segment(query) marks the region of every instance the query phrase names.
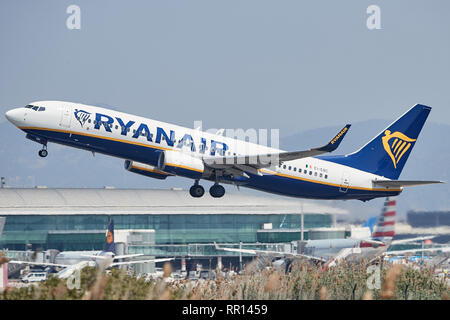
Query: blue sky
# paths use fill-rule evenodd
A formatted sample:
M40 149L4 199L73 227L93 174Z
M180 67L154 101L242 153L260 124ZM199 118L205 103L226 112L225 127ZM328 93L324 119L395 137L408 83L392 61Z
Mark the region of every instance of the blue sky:
M63 100L113 107L118 110L191 127L195 120L203 120L203 128L255 128L280 129L280 136L284 137L315 128L337 126L372 119L385 119L390 122L417 102L434 107L427 122L450 125L450 0L412 0L380 1L351 0L335 1L198 0L180 1L123 1L61 0L45 1L1 0L0 8L0 112L38 100ZM28 140L1 116L0 124L7 126L3 131L24 142L17 148L16 161L9 162L3 170L12 186L32 185L67 186L67 167L73 177L68 179L72 187L112 184L123 187L189 187L192 181L181 178L169 181L157 181L125 172L122 161L98 155L94 158L88 152L51 145L51 155L44 160L37 157L38 145ZM81 8L81 30L70 30L66 27L67 9L73 3ZM374 4L381 8L381 30L369 30L366 25L368 6ZM371 209L370 214L378 214L383 198L369 203L345 202L356 214ZM297 145L314 147L317 141L299 141ZM426 154L414 153L414 159L424 162ZM0 147L4 154L11 151L5 141ZM442 139L431 138L428 143L442 144ZM410 194L425 194L424 189L415 189ZM448 206L448 202L440 201L435 207ZM442 174L425 178L441 179Z
M281 128L281 137L317 127L342 124L374 118L393 119L418 102L434 107L428 121L450 124L450 18L450 1L438 1L218 1L7 1L0 2L0 112L38 100L64 100L109 106L128 112L192 127L194 120L203 120L204 128ZM369 30L366 26L366 8L373 3L381 8L381 30ZM67 6L77 4L81 10L81 30L70 30L66 28Z

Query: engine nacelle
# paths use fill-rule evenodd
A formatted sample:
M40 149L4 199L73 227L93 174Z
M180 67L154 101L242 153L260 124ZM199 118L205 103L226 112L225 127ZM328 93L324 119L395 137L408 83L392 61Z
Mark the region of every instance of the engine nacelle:
M184 176L184 175L188 176L192 178L200 178L204 175L205 171L205 167L202 159L197 158L189 155L180 151L175 151L165 150L160 153L157 164L157 169L162 170L166 172Z
M149 177L159 179L165 179L169 176L172 176L172 174L163 171L153 166L135 161L125 160L124 166L126 170L135 173Z

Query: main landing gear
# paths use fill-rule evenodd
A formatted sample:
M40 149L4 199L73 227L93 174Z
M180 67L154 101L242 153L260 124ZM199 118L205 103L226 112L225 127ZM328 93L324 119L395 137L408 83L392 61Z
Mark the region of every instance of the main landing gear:
M223 196L225 193L225 188L217 183L212 186L211 187L209 190L210 195L215 198L219 198Z
M43 147L38 153L40 157L46 157L48 155L47 146L45 145L43 145Z
M203 196L205 191L203 187L202 186L198 184L198 180L196 180L194 185L190 188L190 194L193 198L194 197L198 198Z
M221 196L222 198L225 193L225 188L217 183L215 183L209 190L210 195L215 198L220 198ZM200 185L198 184L198 180L196 180L194 185L190 188L190 192L189 190L191 196L194 197L198 198L203 196L205 192L204 188Z

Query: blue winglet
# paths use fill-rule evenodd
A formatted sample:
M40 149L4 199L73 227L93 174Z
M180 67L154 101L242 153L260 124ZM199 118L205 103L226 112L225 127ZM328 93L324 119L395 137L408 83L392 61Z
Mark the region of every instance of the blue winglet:
M351 125L352 124L347 124L344 128L340 130L338 134L326 145L317 149L318 150L320 151L331 152L337 149L344 137L348 131Z

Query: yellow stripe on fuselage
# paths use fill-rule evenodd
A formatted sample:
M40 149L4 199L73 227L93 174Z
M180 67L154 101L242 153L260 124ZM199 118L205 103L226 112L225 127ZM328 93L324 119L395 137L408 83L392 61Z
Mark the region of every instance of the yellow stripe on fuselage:
M102 136L91 134L66 130L58 129L41 128L37 127L19 127L20 129L25 130L40 130L47 131L60 132L64 133L81 135L91 137L102 139L119 142L132 144L146 147L159 149L164 150L179 151L168 148L137 142L126 140L110 137Z
M342 185L332 183L323 181L313 180L305 178L293 176L291 175L280 173L264 169L258 169L261 171L266 173L293 179L305 181L320 184L332 186L337 187L342 187ZM369 188L352 186L348 186L348 188L352 189L370 191L403 191L400 189L393 189L373 188Z
M173 149L136 142L120 139L109 137L101 136L79 132L69 131L70 130L54 129L34 127L19 127L20 129L25 130L38 130L58 132L81 135L91 137L108 140L142 146L150 148L165 150L178 151L180 150ZM261 171L266 173L293 179L298 180L337 187L341 187L341 185L323 181L312 180L276 172L264 169L258 169ZM403 189L392 189L370 188L358 187L352 186L348 186L349 189L361 190L372 191L395 191L399 192ZM197 172L204 173L201 170L185 166L167 163L167 165L181 168Z

